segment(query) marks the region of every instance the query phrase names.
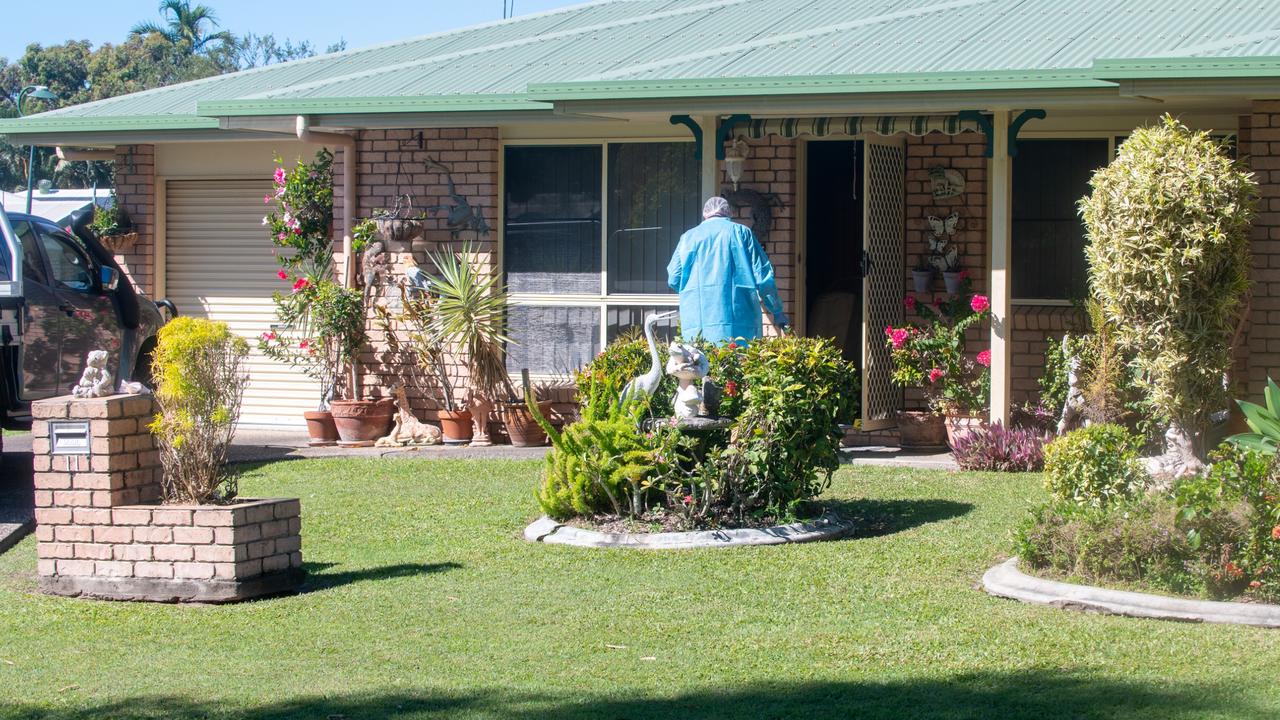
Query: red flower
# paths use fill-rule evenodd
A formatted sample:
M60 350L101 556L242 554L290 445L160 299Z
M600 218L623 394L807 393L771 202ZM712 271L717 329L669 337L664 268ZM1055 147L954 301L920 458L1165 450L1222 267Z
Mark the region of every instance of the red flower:
M735 397L738 393L738 388L736 382L732 381L728 381L725 385L724 390L724 394L730 397Z
M273 341L276 337L276 333L268 331L263 333L261 337L265 341Z
M1256 589L1262 586L1263 582L1256 580L1249 582L1249 588Z
M893 329L890 335L890 339L893 349L901 349L904 345L909 335L907 330L902 328Z
M288 275L285 270L281 269L277 273L278 278L282 280L288 280Z
M733 350L737 349L738 347L737 343L733 341L730 341L730 342L727 346L728 349Z
M914 311L916 307L917 301L914 295L907 295L904 300L904 305L908 311Z
M690 495L685 495L682 501L686 506L693 504L694 498Z
M307 349L309 345L309 341L305 339L299 342L299 348L302 349Z
M309 286L309 282L306 278L300 277L294 282L292 289L295 293L305 289Z
M935 383L945 375L944 371L940 369L935 367L929 371L928 376L930 383Z
M990 367L991 361L991 350L984 350L978 353L976 360L978 364L984 367Z
M971 300L971 308L974 312L979 313L983 312L990 308L990 302L987 296L981 295L974 295Z
M1276 525L1272 530L1271 535L1273 539L1280 540L1280 525Z

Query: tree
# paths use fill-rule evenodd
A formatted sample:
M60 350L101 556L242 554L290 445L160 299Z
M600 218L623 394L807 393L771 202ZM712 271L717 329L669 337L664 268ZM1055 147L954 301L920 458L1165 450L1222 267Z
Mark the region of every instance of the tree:
M159 6L159 13L166 18L163 26L151 21L138 23L131 29L131 35L159 35L172 45L187 44L195 54L209 55L212 50L229 48L235 45L235 37L228 31L210 32L205 27L214 28L219 27L216 15L212 9L202 4L192 6L189 0L162 0Z
M1150 462L1152 474L1162 481L1203 470L1202 432L1212 411L1227 407L1224 377L1231 364L1231 343L1248 288L1251 259L1249 231L1257 189L1249 172L1206 132L1193 132L1167 115L1158 126L1137 129L1121 147L1115 161L1092 176L1092 193L1079 203L1088 232L1088 256L1091 290L1107 320L1114 323L1117 343L1135 355L1134 365L1155 409L1168 424L1165 455Z
M248 33L236 39L235 48L235 63L238 69L250 69L315 56L317 52L313 44L308 41L295 42L288 38L278 42L273 34L258 35L253 33ZM347 48L344 40L325 47L324 54L338 52Z

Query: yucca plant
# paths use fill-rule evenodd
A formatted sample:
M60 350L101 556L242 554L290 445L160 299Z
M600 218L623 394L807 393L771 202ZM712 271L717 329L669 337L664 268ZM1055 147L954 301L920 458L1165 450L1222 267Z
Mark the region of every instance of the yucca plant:
M470 260L478 251L468 242L464 242L459 248L428 254L438 274L429 278L430 293L435 297L433 325L436 340L453 348L464 356L469 371L473 395L492 401L508 402L516 396L505 365L505 344L511 342L506 333L506 310L508 296L495 275L479 271Z
M1280 387L1269 377L1264 393L1265 407L1250 402L1237 400L1238 404L1245 416L1248 425L1255 432L1239 434L1229 437L1228 441L1244 449L1254 451L1268 455L1275 455L1280 444Z

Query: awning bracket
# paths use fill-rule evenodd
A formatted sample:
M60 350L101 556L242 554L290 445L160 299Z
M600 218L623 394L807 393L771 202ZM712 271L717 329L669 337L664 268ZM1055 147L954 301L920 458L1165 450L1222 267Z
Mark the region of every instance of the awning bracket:
M975 122L980 128L983 134L986 138L986 146L984 157L989 158L993 157L993 126L991 117L976 110L965 110L957 113L957 118L961 120L969 120Z
M1016 118L1011 121L1008 130L1008 153L1010 157L1016 157L1018 153L1017 138L1018 134L1025 123L1033 119L1037 119L1044 120L1047 116L1046 110L1041 109L1025 109Z
M669 120L671 125L682 125L688 128L694 137L695 143L695 149L694 156L696 160L701 161L704 142L702 127L689 115L685 114L683 115L672 115Z

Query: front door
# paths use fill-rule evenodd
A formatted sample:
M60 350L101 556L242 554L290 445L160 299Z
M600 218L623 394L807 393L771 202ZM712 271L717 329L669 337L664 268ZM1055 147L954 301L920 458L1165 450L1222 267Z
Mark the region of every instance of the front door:
M891 382L892 368L884 333L885 327L902 325L904 315L905 253L905 146L902 136L871 135L864 140L863 181L863 247L862 396L862 426L864 430L874 430L894 425L903 400L903 391Z

